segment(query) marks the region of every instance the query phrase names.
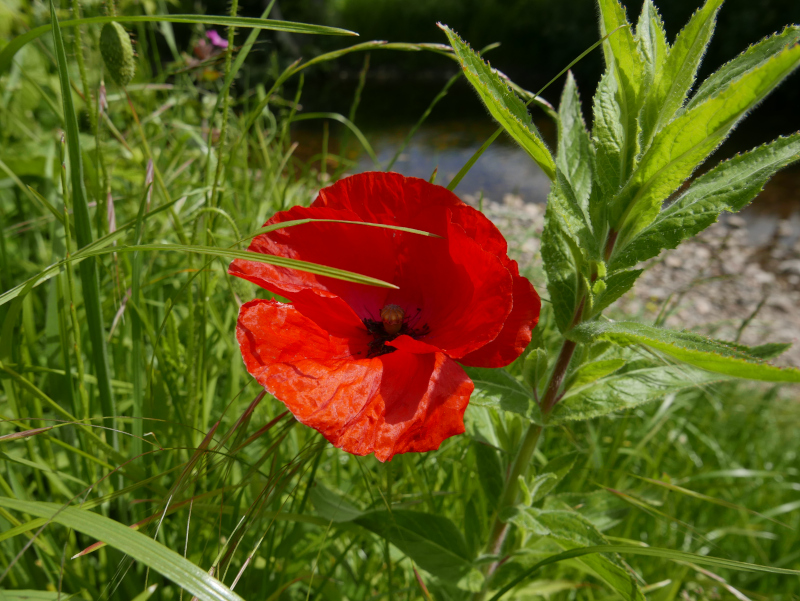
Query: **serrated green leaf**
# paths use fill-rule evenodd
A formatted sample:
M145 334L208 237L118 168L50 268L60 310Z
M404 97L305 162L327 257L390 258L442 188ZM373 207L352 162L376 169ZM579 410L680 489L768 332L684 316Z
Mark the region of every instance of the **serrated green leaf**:
M584 212L588 212L588 202L592 185L592 162L586 159L592 155L591 141L582 117L581 104L576 84L572 73L568 72L559 107L558 136L558 144L556 160L556 165L572 188L577 201Z
M670 393L675 393L725 380L724 376L682 365L646 367L601 379L589 385L568 390L552 411L549 423L554 424L591 419L618 411L635 407L658 399Z
M616 272L612 274L604 279L605 285L605 289L595 297L592 309L592 315L598 315L617 300L625 293L632 288L638 278L644 271L640 269Z
M756 69L746 73L716 95L686 111L663 128L644 155L636 171L610 207L610 223L623 241L633 236L652 222L661 210L662 203L727 136L739 120L760 101L800 64L800 44L780 52Z
M572 469L578 457L577 453L569 453L550 460L535 478L531 487L532 503L536 503L545 497L559 482L563 480Z
M587 520L576 512L564 510L543 510L535 508L525 508L517 507L517 513L507 521L534 531L537 535L550 537L562 548L566 550L607 544L605 537ZM622 565L619 559L614 556L595 554L582 557L578 560L614 590L623 595L623 598L638 601L645 601L645 598L635 579Z
M547 285L550 296L556 322L560 331L565 332L571 327L577 308L581 289L580 268L581 255L579 250L566 232L562 220L549 202L545 214L545 224L541 241L541 250L544 266L548 281Z
M756 358L764 360L769 360L779 356L791 348L794 345L791 343L768 343L749 348L749 354Z
M556 173L556 179L548 196L548 211L552 211L558 214L566 232L578 247L584 250L590 259L600 260L599 244L593 233L590 218L585 208L578 200L570 184L566 179L558 167Z
M495 408L519 414L538 424L542 423L539 408L530 390L508 372L502 369L480 368L461 366L473 382L475 386L475 390L471 396L470 403L479 406Z
M622 129L621 151L619 157L619 183L625 182L632 170L635 158L638 153L638 117L642 97L641 88L644 71L642 59L623 7L617 0L598 0L600 15L600 31L603 36L616 30L603 44L604 56L609 75L615 84L614 100L618 107L620 118L618 124Z
M524 382L533 389L536 389L546 374L548 366L548 358L546 350L541 348L536 348L527 355L524 360L522 373Z
M750 47L734 59L724 65L703 82L687 105L687 110L703 102L716 95L727 85L747 72L757 69L765 64L773 57L784 50L789 46L800 42L800 25L787 26L780 34L775 34Z
M666 354L678 360L709 371L733 377L775 382L800 382L800 370L793 368L781 368L764 363L745 346L711 339L692 332L668 330L633 322L590 322L581 324L569 332L570 338L583 342L595 340L605 340L624 346L635 344L641 344Z
M635 38L642 59L643 69L643 75L642 88L648 90L655 80L660 77L669 50L669 46L661 17L651 0L644 0L642 10L636 27Z
M525 105L508 86L477 53L472 50L458 35L447 26L438 24L447 36L467 79L471 84L491 114L506 131L528 154L542 169L551 180L555 179L555 164L551 154L533 122Z
M236 594L221 582L180 555L147 536L107 517L88 511L53 503L26 501L4 497L0 497L0 506L51 520L115 547L135 560L153 569L199 599L206 601L244 601Z
M707 0L705 4L694 13L687 24L678 35L673 46L669 51L662 72L656 76L643 104L641 116L643 147L648 147L653 135L671 120L683 104L692 86L702 58L713 34L717 14L723 0Z
M575 372L566 385L567 389L574 387L583 387L609 375L621 369L626 363L626 359L607 359L587 363L583 365Z
M598 197L596 204L602 204L616 193L623 183L623 174L622 165L624 161L623 156L627 142L625 130L623 123L623 113L618 98L618 84L612 70L608 69L602 77L598 85L593 101L594 122L592 132L592 136L595 148L595 161L594 165L595 177L600 189L596 193ZM602 190L602 196L598 193Z
M659 213L656 219L625 245L617 245L610 259L609 268L613 270L629 267L658 255L662 249L672 249L685 239L692 237L715 222L722 211L735 212L740 210L752 201L775 172L800 159L800 133L779 139L724 162L699 178L668 207Z
M450 520L443 516L404 510L369 512L353 521L359 525L387 540L403 552L420 567L451 584L456 584L468 590L479 590L482 577L474 568L462 534Z

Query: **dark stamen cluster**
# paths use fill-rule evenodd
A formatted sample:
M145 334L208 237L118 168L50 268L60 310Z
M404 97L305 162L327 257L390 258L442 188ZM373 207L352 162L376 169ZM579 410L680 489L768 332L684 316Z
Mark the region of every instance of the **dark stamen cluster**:
M367 356L370 358L394 352L396 348L385 344L401 335L408 335L413 338L417 338L425 335L430 332L430 327L426 324L419 328L412 328L407 323L403 323L401 329L396 334L388 334L385 330L382 321L365 318L363 322L368 331L374 338L368 345L369 350Z

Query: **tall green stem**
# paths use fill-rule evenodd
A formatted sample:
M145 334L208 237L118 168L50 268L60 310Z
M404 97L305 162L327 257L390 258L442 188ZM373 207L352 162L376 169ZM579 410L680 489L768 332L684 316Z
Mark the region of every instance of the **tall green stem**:
M508 525L501 518L503 510L516 504L519 491L519 478L524 476L540 439L544 426L531 422L518 449L507 478L501 495L489 540L485 548L486 554L499 555L508 530ZM544 395L541 400L540 405L543 421L545 425L550 412L557 402L560 390L576 347L576 342L565 340L558 357ZM481 591L473 595L473 601L480 601L485 597L491 577L500 565L500 561L493 561L486 570L486 584ZM580 303L573 321L573 326L581 321L585 299Z

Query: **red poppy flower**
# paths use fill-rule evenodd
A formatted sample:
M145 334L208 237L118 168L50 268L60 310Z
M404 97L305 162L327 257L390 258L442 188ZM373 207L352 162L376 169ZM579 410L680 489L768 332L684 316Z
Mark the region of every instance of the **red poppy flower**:
M350 220L408 227L440 235L440 239L389 229L337 223L309 223L256 236L248 250L294 258L356 272L396 284L397 290L352 283L261 263L235 259L228 271L290 300L292 304L256 299L241 307L236 334L247 369L265 389L281 400L299 421L318 430L336 446L356 455L374 454L382 462L399 453L436 450L444 439L464 432L463 415L474 385L460 366L501 367L516 359L529 343L540 312L540 299L529 281L519 275L517 263L508 258L505 238L483 214L468 206L443 187L393 173L356 174L322 190L309 208L298 207L276 214L267 224L306 218Z

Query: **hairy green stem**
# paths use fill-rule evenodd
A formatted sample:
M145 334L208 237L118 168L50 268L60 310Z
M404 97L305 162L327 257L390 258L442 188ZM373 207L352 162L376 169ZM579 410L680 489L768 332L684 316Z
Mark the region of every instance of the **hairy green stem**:
M222 155L227 136L228 124L228 119L230 108L230 85L223 91L222 118L221 128L217 150L217 162L211 196L211 206L218 206L217 196L223 165ZM228 36L227 40L228 44L226 51L223 81L227 81L231 70L232 57L234 49L235 27L232 25L228 27ZM238 0L232 0L230 15L236 18L238 10ZM213 133L213 123L209 123L209 138L208 142L210 147L212 143Z
M543 426L531 423L521 443L508 475L503 492L500 499L490 538L486 548L488 554L496 555L500 553L509 525L500 519L501 511L515 504L519 490L519 477L523 475L529 465L542 433ZM487 579L499 568L500 561L494 561L487 570Z
M518 449L504 486L488 543L485 548L486 553L492 555L500 555L509 525L501 519L502 511L516 503L519 492L519 478L524 476L543 432L544 426L531 422ZM543 421L546 424L550 412L558 401L560 389L577 346L573 341L565 340L558 357L540 405ZM491 563L485 572L486 582L482 590L473 596L473 601L482 601L486 594L491 577L503 561L498 560ZM582 321L585 297L579 303L572 323L573 327Z

